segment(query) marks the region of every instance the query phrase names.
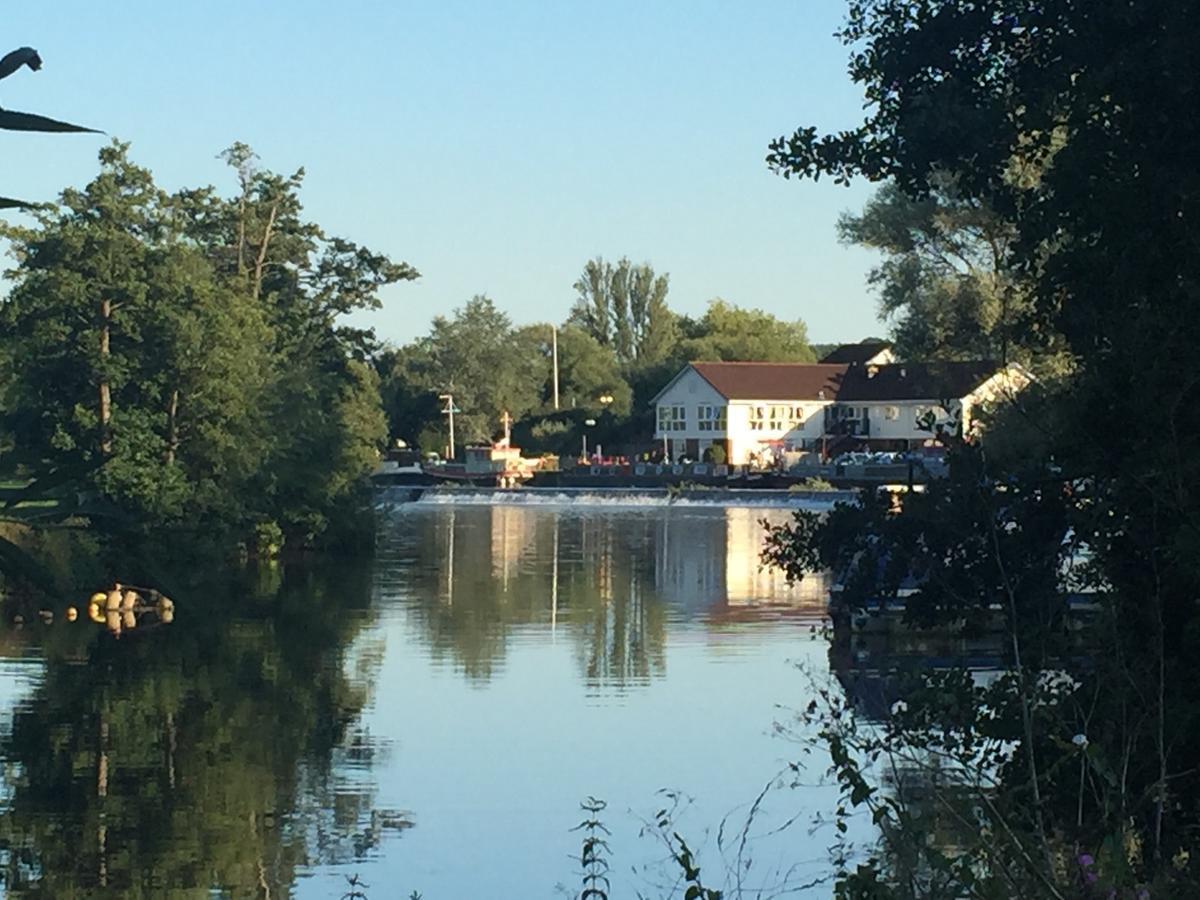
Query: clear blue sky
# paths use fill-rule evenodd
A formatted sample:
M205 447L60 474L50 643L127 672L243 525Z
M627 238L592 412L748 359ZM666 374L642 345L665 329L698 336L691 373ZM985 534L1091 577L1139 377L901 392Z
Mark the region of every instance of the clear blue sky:
M873 255L837 244L833 228L839 211L861 208L871 187L789 182L768 172L763 160L769 140L801 123L835 130L861 121L861 95L845 74L846 51L831 35L843 18L843 1L635 3L474 2L127 0L111 3L70 1L7 5L4 43L37 47L46 62L41 73L20 72L0 84L0 105L92 125L133 143L133 155L167 187L213 183L232 191L232 180L214 155L236 139L251 143L270 169L307 168L306 204L310 215L329 230L411 263L423 273L420 282L388 290L384 310L367 318L384 338L402 342L426 331L431 317L486 292L519 323L562 319L573 301L572 285L587 258L629 256L670 274L672 307L697 314L712 296L806 320L813 340L851 339L883 331L864 280ZM92 176L100 137L7 134L2 193L43 200Z

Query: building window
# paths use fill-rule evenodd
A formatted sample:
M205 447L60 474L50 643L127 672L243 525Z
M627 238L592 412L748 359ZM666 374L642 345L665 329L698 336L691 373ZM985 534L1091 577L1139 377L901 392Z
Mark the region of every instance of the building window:
M658 428L660 432L679 431L686 431L686 413L684 404L675 404L671 405L658 405Z
M726 431L726 406L710 405L699 405L697 409L698 413L698 430L703 431Z
M766 420L766 407L760 406L750 406L749 426L751 431L760 431L765 428Z
M898 420L900 412L899 407L895 406L887 406L884 411L885 419L892 421Z

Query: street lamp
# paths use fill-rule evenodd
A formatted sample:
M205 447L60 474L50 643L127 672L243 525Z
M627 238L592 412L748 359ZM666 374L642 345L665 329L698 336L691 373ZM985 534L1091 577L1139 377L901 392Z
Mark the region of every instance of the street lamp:
M608 408L615 398L610 393L604 393L597 398L599 403L603 406L605 421L609 421L608 417L609 415ZM602 455L600 446L597 442L596 449L598 455ZM594 420L590 420L590 424L595 424Z

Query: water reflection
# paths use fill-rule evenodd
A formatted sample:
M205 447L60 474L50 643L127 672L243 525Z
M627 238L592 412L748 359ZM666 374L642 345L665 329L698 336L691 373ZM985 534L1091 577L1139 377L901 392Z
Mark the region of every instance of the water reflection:
M810 581L795 589L758 565L763 518L782 521L785 510L440 507L410 504L383 523L374 562L260 568L216 581L219 569L169 592L176 600L171 627L133 627L116 638L81 609L78 622L0 630L0 684L13 709L0 723L0 877L7 892L29 897L341 896L347 873L362 872L373 896L473 896L485 870L491 896L555 896L554 883L572 881L577 800L592 793L609 798L613 810L649 810L662 787L681 787L699 798L694 821L710 824L754 796L792 750L767 737L779 702L798 705L790 664L799 656L817 670L825 666L825 645L808 639L809 626L824 616L823 584ZM662 856L631 816L611 820L613 853L624 871ZM810 859L805 877L821 866L827 834L798 856L789 835L775 837L776 866ZM646 885L634 881L613 894L633 896ZM832 789L811 802L824 810L834 801Z
M817 620L824 616L826 583L813 577L797 586L788 586L780 573L760 566L764 519L780 522L788 514L782 510L726 509L619 511L503 505L453 506L410 504L399 511L381 541L381 570L390 573L388 588L408 597L436 659L453 661L470 678L485 682L504 666L512 636L532 626L549 626L550 632L575 642L582 674L591 687L644 683L665 673L665 637L669 622L694 621L716 624L791 616Z
M370 783L349 784L334 774L335 756L353 743L353 725L367 698L366 682L347 677L350 649L364 623L369 587L365 572L342 571L317 577L265 578L265 584L210 584L181 599L173 627L108 633L83 620L8 633L2 652L41 670L35 687L14 711L1 738L4 804L0 817L0 870L6 892L29 897L192 896L214 890L286 897L298 869L324 858L336 859L367 851L385 826L373 815Z

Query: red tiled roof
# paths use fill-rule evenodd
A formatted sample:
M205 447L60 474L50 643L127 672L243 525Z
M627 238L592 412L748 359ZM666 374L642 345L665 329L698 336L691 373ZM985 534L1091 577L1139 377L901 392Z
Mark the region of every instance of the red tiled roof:
M1002 368L997 363L983 361L916 363L898 363L876 366L858 366L825 364L734 362L695 362L690 365L725 398L773 401L826 399L844 402L877 401L935 400L964 397Z
M934 400L964 397L1003 368L997 363L989 361L964 361L960 362L900 363L876 366L852 366L846 375L838 399L847 401Z
M728 399L783 400L819 399L823 390L825 399L834 399L850 366L794 363L723 362L694 362L691 366L721 394Z

